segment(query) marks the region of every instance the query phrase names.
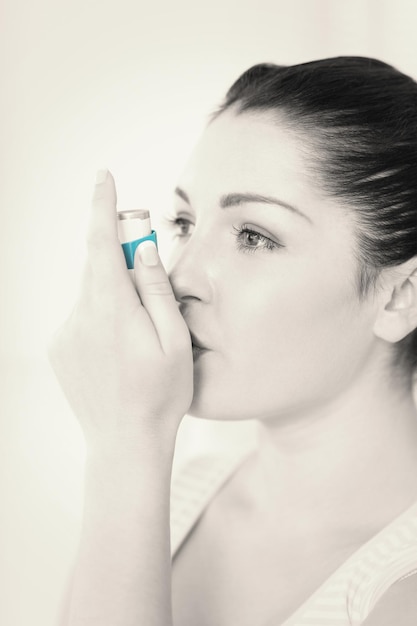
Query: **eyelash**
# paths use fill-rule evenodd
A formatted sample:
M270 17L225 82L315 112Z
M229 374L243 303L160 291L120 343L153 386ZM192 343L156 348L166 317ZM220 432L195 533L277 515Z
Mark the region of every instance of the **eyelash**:
M179 229L193 225L191 221L184 217L175 217L177 218L163 217L163 221L165 225L174 230ZM187 237L188 233L179 232L175 232L175 236L180 237Z
M272 251L283 247L283 245L279 243L274 241L245 224L240 227L233 226L234 231L236 231L232 234L236 237L238 250L249 253L253 253L259 250L263 250ZM243 242L245 235L251 235L256 237L258 242L263 244L259 246L253 246L245 245Z
M237 247L239 251L250 253L254 253L258 250L263 250L272 251L284 247L281 243L276 242L245 224L244 223L241 227L233 226L233 235L236 239L237 243ZM164 221L166 225L173 229L177 229L188 228L194 224L191 221L184 217L170 218L165 216ZM261 245L251 246L244 243L244 239L246 235L254 236ZM189 236L191 233L179 231L175 233L175 236L180 238Z

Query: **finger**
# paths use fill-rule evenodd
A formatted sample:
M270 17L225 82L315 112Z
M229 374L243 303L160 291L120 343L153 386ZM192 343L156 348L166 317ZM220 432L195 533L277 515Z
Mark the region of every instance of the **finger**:
M118 285L128 284L128 278L125 261L117 233L117 215L116 211L117 197L114 179L109 170L98 170L91 204L90 219L87 237L87 243L89 255L89 260L96 283L106 288L113 289Z
M155 328L163 350L167 353L174 349L191 346L191 341L187 328L179 310L169 279L160 259L154 242L148 240L141 243L138 247L135 254L135 279L140 298Z

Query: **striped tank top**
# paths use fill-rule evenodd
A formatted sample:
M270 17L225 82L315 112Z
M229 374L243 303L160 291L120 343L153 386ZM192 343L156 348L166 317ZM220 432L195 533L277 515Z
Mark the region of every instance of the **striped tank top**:
M417 502L366 543L342 564L296 612L282 624L276 626L359 626L369 614L377 602L390 586L402 578L417 573ZM242 453L237 452L219 457L206 456L194 459L184 466L173 476L171 492L171 550L173 558L210 501L242 461Z

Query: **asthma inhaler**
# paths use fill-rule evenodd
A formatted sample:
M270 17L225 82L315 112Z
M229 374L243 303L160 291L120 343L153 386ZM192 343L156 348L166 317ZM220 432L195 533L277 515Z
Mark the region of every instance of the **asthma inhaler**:
M150 216L149 211L145 210L118 211L118 235L125 256L127 268L134 282L134 258L136 249L140 243L146 240L152 240L157 246L157 239L156 232L151 227Z

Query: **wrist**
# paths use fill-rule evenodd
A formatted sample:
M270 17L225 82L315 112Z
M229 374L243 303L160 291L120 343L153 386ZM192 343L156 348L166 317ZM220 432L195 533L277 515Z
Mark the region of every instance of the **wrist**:
M174 457L174 445L171 449L151 446L144 449L135 446L130 448L117 442L114 446L100 444L88 449L86 460L86 473L107 480L114 482L120 479L125 480L131 478L135 481L140 480L156 480L160 477L170 476Z
M169 518L169 509L171 478L173 454L163 456L148 450L147 454L137 455L123 454L120 449L104 451L96 449L88 455L85 470L84 515L94 526L98 519L100 525L105 518L108 524L120 525L120 519L123 518L123 524L128 523L130 518L151 520Z
M171 424L162 424L161 428L143 429L139 432L133 432L129 430L119 430L115 432L101 433L92 437L86 437L87 449L87 462L95 464L109 464L122 468L127 466L138 467L157 465L172 465L178 427L173 428Z

